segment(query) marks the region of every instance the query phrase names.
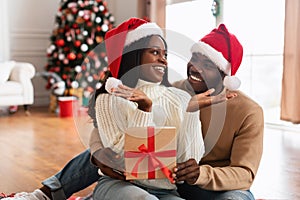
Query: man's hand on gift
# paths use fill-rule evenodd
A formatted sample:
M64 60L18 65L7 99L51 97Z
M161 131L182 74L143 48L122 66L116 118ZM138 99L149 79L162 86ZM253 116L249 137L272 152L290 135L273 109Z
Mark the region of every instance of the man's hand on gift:
M182 163L177 163L177 166L173 169L174 173L172 175L174 179L176 182L180 182L184 181L189 184L194 184L197 180L200 174L199 166L195 159L189 159L189 160Z

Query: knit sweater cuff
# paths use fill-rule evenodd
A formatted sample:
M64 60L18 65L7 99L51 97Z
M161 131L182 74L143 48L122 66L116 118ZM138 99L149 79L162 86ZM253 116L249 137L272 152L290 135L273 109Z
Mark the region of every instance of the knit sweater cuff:
M207 185L208 181L209 183L209 178L207 168L204 166L199 166L200 175L199 176L197 180L194 184L194 185L203 186Z

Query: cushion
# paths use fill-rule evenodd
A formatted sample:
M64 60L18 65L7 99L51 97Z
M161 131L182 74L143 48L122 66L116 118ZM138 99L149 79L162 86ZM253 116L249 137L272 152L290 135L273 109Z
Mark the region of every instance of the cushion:
M20 82L10 81L6 81L6 82L1 84L0 82L0 95L1 97L6 96L10 96L17 95L19 96L23 94L23 86Z
M4 62L0 62L0 84L2 84L6 82L9 78L11 70L14 66L15 65L15 61L8 61Z

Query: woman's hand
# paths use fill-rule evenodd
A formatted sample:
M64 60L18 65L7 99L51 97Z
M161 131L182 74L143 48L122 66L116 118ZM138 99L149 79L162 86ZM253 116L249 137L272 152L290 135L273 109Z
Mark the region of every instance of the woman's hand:
M146 112L150 112L152 107L152 101L145 93L138 89L131 88L124 85L119 85L118 88L113 88L113 94L127 99L138 104L138 108Z
M200 171L199 166L195 159L189 159L189 160L182 163L177 163L177 165L174 169L174 173L172 175L176 182L180 182L184 181L189 184L194 184L197 180L200 174Z

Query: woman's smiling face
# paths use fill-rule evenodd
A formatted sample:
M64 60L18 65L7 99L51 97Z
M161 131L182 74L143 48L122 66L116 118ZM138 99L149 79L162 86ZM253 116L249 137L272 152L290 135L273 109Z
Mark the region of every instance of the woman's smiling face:
M141 79L147 81L156 83L162 81L165 72L167 67L167 53L166 49L165 44L162 38L156 35L152 36L149 42L148 46L143 52L141 57L140 76Z

